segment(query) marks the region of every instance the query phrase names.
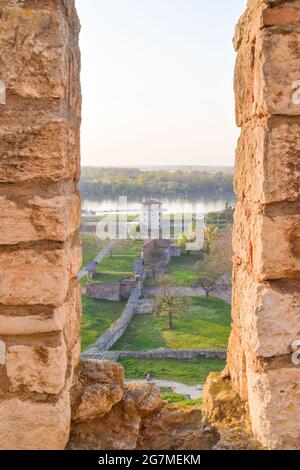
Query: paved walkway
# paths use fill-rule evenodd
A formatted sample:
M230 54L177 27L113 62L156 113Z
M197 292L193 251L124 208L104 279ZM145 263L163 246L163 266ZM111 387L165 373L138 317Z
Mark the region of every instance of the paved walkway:
M191 287L174 287L173 289L176 293L178 297L205 297L205 291L200 287L195 288ZM225 290L220 290L211 294L211 296L218 298L230 304L231 302L231 289L229 288ZM144 287L142 293L143 296L151 296L155 297L159 295L162 290L159 286L154 286L152 287Z
M116 242L114 239L113 241L112 241L105 245L95 258L94 261L95 262L98 264L109 254ZM77 276L79 280L85 275L87 274L87 267L85 266L78 274Z
M203 394L202 385L196 386L189 386L185 384L173 381L154 379L152 383L154 383L160 387L171 388L177 393L180 394L189 396L192 399L202 398ZM141 380L127 379L124 381L127 383L147 383L146 379Z

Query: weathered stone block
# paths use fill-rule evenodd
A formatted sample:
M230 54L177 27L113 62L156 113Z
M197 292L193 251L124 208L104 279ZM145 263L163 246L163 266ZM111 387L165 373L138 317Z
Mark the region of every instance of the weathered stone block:
M117 403L108 414L101 418L82 422L81 421L72 423L72 430L69 445L71 449L92 450L132 450L136 449L137 442L141 425L141 418L136 415L128 415L124 410L121 403Z
M237 326L237 323L235 322L231 332L228 345L227 360L227 365L230 372L230 376L233 388L239 395L242 401L246 401L248 398L248 390L246 372L246 362L244 348L244 340L241 336L241 333Z
M145 418L159 412L163 405L163 402L160 389L156 384L131 383L126 385L125 389L124 404L124 408L127 413L133 415L135 414L143 418Z
M253 432L268 449L277 449L284 450L291 449L295 450L300 448L299 412L300 392L300 370L291 363L291 366L265 371L254 370L249 366L247 370L249 398L249 406Z
M235 74L236 106L237 123L240 127L255 116L282 115L295 116L300 114L300 86L298 82L300 78L299 74L300 62L298 46L300 39L300 31L292 30L283 32L280 28L271 30L267 28L262 29L258 27L255 34L251 36L246 44L245 43L239 48Z
M1 5L1 33L0 31L2 73L8 89L20 96L30 98L41 98L45 97L62 98L67 95L69 75L68 24L60 8L51 9L35 8L28 4ZM23 66L30 63L30 66Z
M105 416L110 411L114 405L122 400L123 396L123 391L122 386L110 384L92 384L83 388L77 400L76 406L74 406L74 412L72 416L72 420L77 421L86 421Z
M93 383L102 384L111 384L120 385L122 388L124 385L124 369L121 364L114 362L106 360L101 361L91 360L82 360L78 369L77 374L79 378L81 384L85 386Z
M0 182L5 182L12 183L36 179L44 179L55 181L62 179L73 178L77 171L77 167L79 163L79 141L76 134L78 130L77 126L72 127L62 121L45 125L28 126L27 127L14 125L9 127L1 126L0 131Z
M43 333L50 333L62 331L66 322L66 307L64 306L54 309L50 313L47 308L40 307L38 313L34 312L28 312L26 308L18 307L13 311L14 307L9 307L10 311L5 311L5 307L0 310L0 336L8 336L31 335Z
M63 450L67 443L69 437L70 421L70 402L69 393L65 393L56 401L40 402L36 402L15 398L4 400L0 402L0 448L4 450Z
M300 217L298 214L292 215L285 215L271 216L263 215L262 208L258 205L250 205L246 203L238 203L235 212L235 221L233 233L233 241L235 254L245 266L247 270L252 271L255 277L259 280L275 279L299 277L300 273Z
M69 280L75 277L81 262L81 252L79 247L70 248L66 244L65 248L49 250L50 249L33 249L5 250L0 253L0 303L7 305L50 305L58 307L64 303L68 292Z
M121 401L123 397L124 373L124 369L118 364L108 361L81 361L77 370L72 391L72 419L75 421L87 421L105 416L112 408L117 403Z
M77 275L82 265L82 251L80 243L80 242L77 235L73 241L72 239L71 245L68 249L68 268L70 275L70 280L74 279L75 277L77 280Z
M65 343L61 335L54 338L47 345L47 341L40 341L35 344L35 339L32 344L25 344L7 345L6 362L7 374L10 385L10 390L14 392L22 390L39 393L58 394L61 392L64 386L67 366L67 352Z
M65 307L66 317L66 321L64 327L64 334L66 342L68 348L73 346L75 342L79 339L80 335L80 323L82 311L81 298L81 287L78 281L74 280L71 285L69 295Z
M38 241L43 240L66 241L70 234L79 228L80 224L80 199L78 194L72 194L69 196L58 196L47 199L36 196L29 200L25 206L19 204L15 201L10 200L5 196L0 197L0 207L1 215L0 236L1 244L5 245L16 244L22 242ZM13 221L13 231L12 228L12 219Z
M299 2L294 2L289 5L282 5L277 8L270 8L263 10L262 15L263 25L266 26L287 25L291 25L300 21L300 15Z
M75 371L75 370L78 366L80 361L81 349L81 345L80 336L75 342L73 345L67 345L68 349L68 361L66 379L65 386L66 390L70 390L74 383Z
M266 123L256 124L250 124L243 128L239 141L236 157L235 182L235 190L240 198L246 198L252 202L267 203L277 202L286 200L293 201L298 199L300 195L300 123L294 119L288 120L285 118L270 118Z
M81 104L80 81L80 56L78 44L79 24L74 0L46 0L36 1L11 0L0 2L0 70L6 93L5 104L1 107L0 126L0 214L0 334L3 347L0 368L0 449L15 450L63 450L69 438L70 424L70 392L74 369L78 365L80 350L79 332L80 308L79 291L75 289L75 278L81 264L81 252L79 240L80 202L76 184L80 174L80 120Z
M244 411L244 407L237 395L236 391L232 389L232 384L227 378L225 381L220 373L213 372L208 375L203 391L203 399L204 405L203 410L206 418L211 424L230 419L231 422L237 417L241 418Z
M273 357L288 354L292 351L291 346L294 340L298 339L300 335L300 297L298 281L291 281L281 282L274 281L267 283L260 283L252 279L251 275L242 269L236 269L234 277L233 316L235 327L239 326L239 330L244 344L258 356L267 357ZM236 343L229 348L234 361L242 356L236 353L238 349Z

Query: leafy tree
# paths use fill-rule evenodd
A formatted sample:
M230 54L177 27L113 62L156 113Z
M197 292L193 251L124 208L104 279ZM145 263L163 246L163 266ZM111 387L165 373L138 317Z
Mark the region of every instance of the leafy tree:
M140 196L158 194L164 194L175 195L188 193L192 195L207 193L222 194L229 194L233 195L233 177L232 172L226 173L210 173L198 170L192 171L182 171L152 170L144 171L133 168L103 168L83 167L80 185L80 189L83 197L89 198L93 198L101 196L117 197L121 194Z
M227 225L219 231L217 238L213 240L211 245L210 252L211 259L215 260L215 264L219 266L219 270L227 274L231 279L232 267L232 258L233 254L232 243L232 225Z
M221 291L228 288L229 282L223 267L218 263L217 259L210 255L206 255L203 261L197 262L195 268L198 274L197 278L193 285L196 287L201 287L204 291L207 299L213 292Z
M205 228L205 240L207 253L209 254L211 249L212 243L217 239L218 235L218 227L216 227L211 225L207 225Z

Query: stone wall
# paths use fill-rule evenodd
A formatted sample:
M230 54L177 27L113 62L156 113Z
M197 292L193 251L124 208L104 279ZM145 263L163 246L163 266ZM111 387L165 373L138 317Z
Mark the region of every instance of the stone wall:
M126 330L131 320L135 313L136 305L140 297L141 293L141 288L137 287L132 291L124 310L122 314L118 320L98 338L96 342L92 345L85 351L81 354L83 358L92 358L96 357L102 351L108 351L118 340L122 336Z
M101 299L113 301L124 301L129 299L132 292L137 286L138 282L133 278L129 279L125 279L119 282L103 284L99 283L95 283L87 284L84 288L84 292L88 297L96 299Z
M236 156L235 188L238 198L235 214L234 232L233 319L232 333L229 341L228 364L232 382L242 399L248 402L253 432L267 448L300 448L300 369L293 364L291 355L293 341L299 339L300 305L299 283L300 271L300 142L299 138L300 132L300 1L249 0L247 10L241 19L237 28L234 42L238 54L235 75L236 107L237 123L242 129Z
M81 313L79 285L75 277L82 261L78 233L80 222L80 201L77 185L80 173L79 131L81 115L81 100L79 76L80 60L78 45L79 24L73 0L44 0L40 2L15 0L9 1L0 0L0 77L6 87L6 103L0 106L0 184L1 188L0 207L1 215L0 238L0 341L5 354L0 366L0 449L63 449L69 437L70 415L70 389L73 378L73 371L78 362L80 352L79 323Z
M114 359L116 361L127 358L148 359L169 359L192 360L200 357L209 358L215 358L225 360L227 356L226 351L220 350L207 350L193 349L181 350L175 349L162 348L158 349L143 351L120 351L116 352Z
M85 291L86 295L90 298L97 299L103 299L113 301L120 301L120 283L112 283L104 284L96 283L92 283L85 286Z

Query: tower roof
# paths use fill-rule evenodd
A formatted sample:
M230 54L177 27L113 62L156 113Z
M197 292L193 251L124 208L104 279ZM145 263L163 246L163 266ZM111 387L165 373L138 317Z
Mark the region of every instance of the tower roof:
M150 200L147 200L142 203L144 206L155 205L162 205L162 203L160 201L152 199L148 199Z

